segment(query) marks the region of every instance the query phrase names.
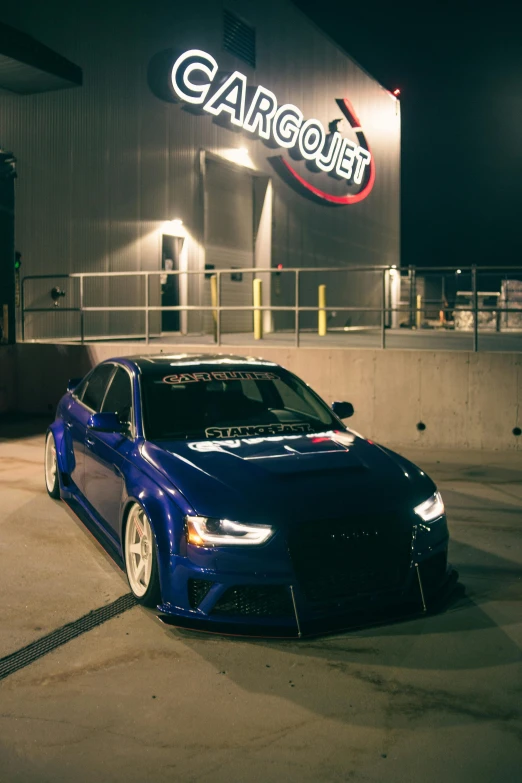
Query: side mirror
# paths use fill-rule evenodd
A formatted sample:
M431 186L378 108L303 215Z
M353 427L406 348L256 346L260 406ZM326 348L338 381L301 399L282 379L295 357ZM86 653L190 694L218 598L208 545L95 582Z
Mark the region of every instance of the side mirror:
M68 380L67 388L67 392L73 392L80 383L82 380L82 378L72 378Z
M340 419L344 419L349 418L354 415L354 409L352 404L348 402L343 402L337 401L332 403L332 409L336 416Z
M105 412L103 413L95 413L91 415L87 426L92 430L100 432L113 433L121 433L125 431L126 425L121 423L117 415L111 412Z

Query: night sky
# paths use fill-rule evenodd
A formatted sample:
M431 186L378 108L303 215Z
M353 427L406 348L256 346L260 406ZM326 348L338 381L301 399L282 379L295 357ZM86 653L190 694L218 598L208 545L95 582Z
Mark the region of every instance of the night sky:
M423 265L522 264L522 2L438 2L402 2L367 0L363 3L333 1L326 4L302 0L295 3L368 71L389 89L401 88L402 140L402 263Z

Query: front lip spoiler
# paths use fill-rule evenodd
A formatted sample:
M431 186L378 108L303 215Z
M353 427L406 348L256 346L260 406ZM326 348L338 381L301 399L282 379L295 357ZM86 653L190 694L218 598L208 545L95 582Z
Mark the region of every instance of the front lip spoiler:
M244 623L232 623L208 621L163 614L159 614L158 618L162 623L184 630L235 637L292 640L310 638L407 621L444 611L448 606L451 599L455 600L464 594L465 590L463 584L456 590L459 574L455 569L450 569L444 582L435 594L431 594L425 612L419 597L419 603L408 603L379 610L350 612L345 615L314 620L300 620L300 629L297 624L285 626L255 625Z

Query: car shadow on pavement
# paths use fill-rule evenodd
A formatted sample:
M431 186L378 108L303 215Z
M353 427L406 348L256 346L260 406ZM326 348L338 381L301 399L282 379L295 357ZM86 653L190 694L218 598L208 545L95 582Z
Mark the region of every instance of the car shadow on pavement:
M519 623L519 619L515 610L510 618L503 612L501 627L486 604L505 601L510 603L522 600L522 583L519 571L511 561L466 544L455 542L452 548L453 563L460 572L460 581L457 588L437 613L420 614L411 619L402 619L386 624L297 640L265 640L230 637L172 628L166 632L179 635L202 656L213 650L216 639L226 640L231 645L261 646L269 649L288 650L299 656L321 657L351 664L361 664L422 669L451 670L479 669L522 662L522 652L502 626Z
M516 692L501 683L516 681L515 667L522 665L521 649L481 601L503 600L504 586L495 582L501 559L494 558L481 566L484 574L490 566L493 577L489 597L458 595L438 614L423 616L409 621L322 637L292 641L236 639L169 629L164 632L172 635L215 668L216 675L224 676L248 693L284 698L318 716L359 726L384 727L392 720L395 729L444 724L457 726L468 723L496 721L518 738L522 738L522 712ZM513 578L508 570L501 582L508 584ZM518 622L513 609L513 623Z

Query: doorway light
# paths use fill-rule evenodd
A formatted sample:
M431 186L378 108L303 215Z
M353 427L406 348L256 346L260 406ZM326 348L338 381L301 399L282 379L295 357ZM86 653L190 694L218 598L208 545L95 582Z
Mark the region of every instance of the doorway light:
M222 157L238 165L253 169L255 168L254 164L251 159L247 147L240 147L238 148L228 148L222 149L219 153Z

